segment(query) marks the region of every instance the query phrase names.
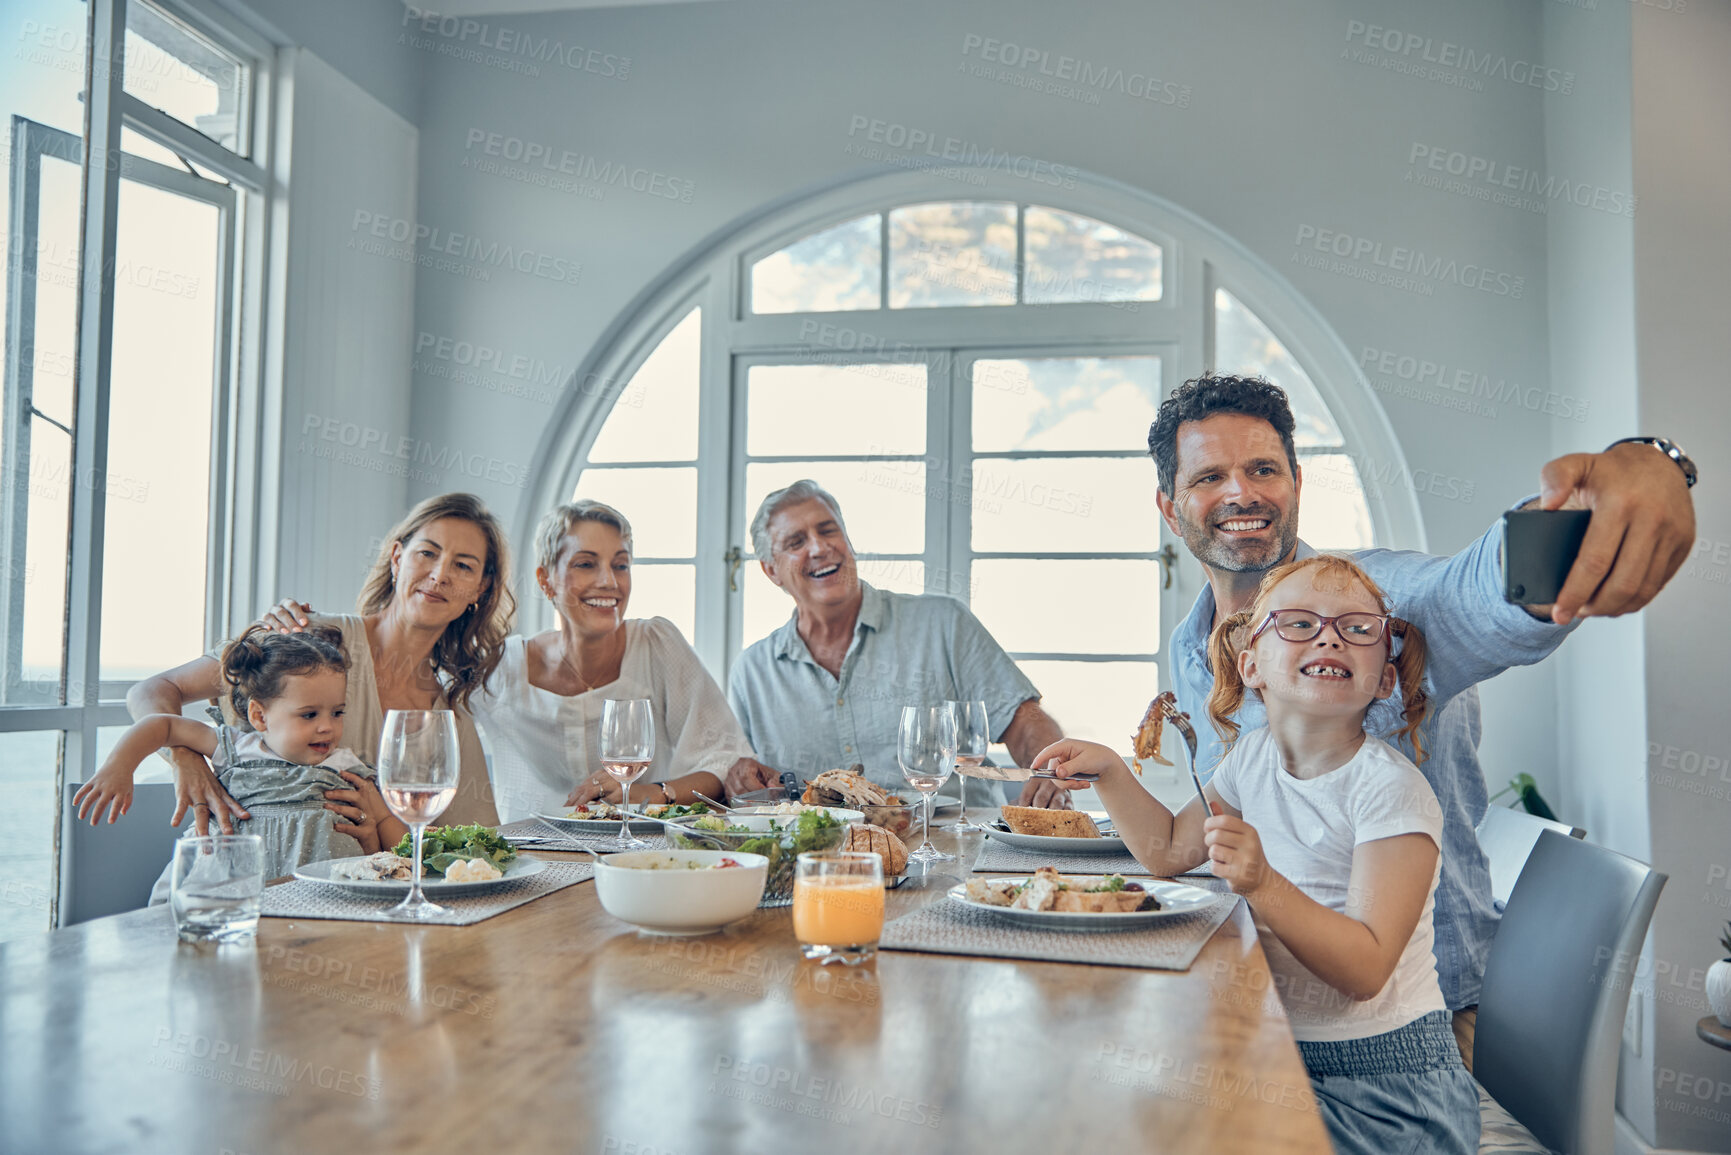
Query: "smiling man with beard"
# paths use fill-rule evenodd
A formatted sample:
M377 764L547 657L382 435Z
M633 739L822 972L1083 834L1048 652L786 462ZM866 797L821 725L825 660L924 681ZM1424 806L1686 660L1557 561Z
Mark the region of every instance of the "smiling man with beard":
M1434 913L1437 971L1469 1071L1480 986L1496 923L1487 864L1474 833L1487 808L1487 788L1477 752L1481 716L1476 685L1512 666L1537 663L1557 648L1581 617L1628 614L1645 606L1681 565L1694 539L1694 516L1688 493L1694 469L1651 444L1617 443L1601 454L1568 454L1542 467L1540 496L1522 505L1594 509L1592 524L1556 606L1522 607L1503 600L1500 521L1452 558L1378 548L1348 552L1390 597L1391 612L1417 625L1428 641L1427 689L1434 706L1416 736L1428 756L1419 766L1442 806L1444 827ZM1247 609L1268 569L1316 553L1297 537L1302 479L1293 441L1295 422L1284 391L1264 380L1231 376L1207 376L1188 381L1163 403L1147 439L1160 478L1156 501L1162 517L1204 567L1209 582L1170 640L1171 677L1181 710L1202 719L1214 680L1205 649L1217 618ZM1412 740L1394 737L1402 725L1398 698L1373 703L1364 727L1417 761ZM1198 726L1198 770L1208 776L1225 751L1211 727ZM1249 695L1234 718L1242 732L1266 724L1261 702Z
M803 480L766 496L751 523L752 543L765 575L795 600L791 620L745 650L732 668L729 701L759 758L778 769L812 773L862 763L869 779L893 790L906 790L895 754L901 707L955 700L984 700L994 740L1003 742L1018 765L1061 736L1059 725L1040 707L1038 691L966 607L943 595L908 595L879 590L859 579L854 553L836 499L811 480ZM1068 792L1051 781L1028 781L1018 800L1019 805L1068 807ZM767 768L755 764L730 770L726 783L730 793L759 788L775 782Z

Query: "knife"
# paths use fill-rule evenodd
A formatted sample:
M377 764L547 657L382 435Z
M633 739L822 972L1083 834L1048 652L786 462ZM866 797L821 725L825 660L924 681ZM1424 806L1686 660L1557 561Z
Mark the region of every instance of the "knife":
M1100 780L1098 775L1083 774L1061 777L1049 771L1018 767L999 767L987 765L965 767L958 765L955 773L972 778L1017 783L1035 779L1049 779L1074 782L1091 783Z

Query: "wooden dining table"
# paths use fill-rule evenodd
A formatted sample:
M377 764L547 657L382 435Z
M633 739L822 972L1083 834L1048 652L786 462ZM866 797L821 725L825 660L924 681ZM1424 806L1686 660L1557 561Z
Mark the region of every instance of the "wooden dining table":
M860 968L824 967L799 957L787 908L763 910L718 934L684 939L646 935L604 913L587 881L467 927L414 927L391 923L262 918L254 945L180 944L165 907L108 917L0 946L0 1150L24 1152L167 1152L206 1155L403 1151L418 1155L531 1153L858 1152L1329 1152L1329 1142L1250 916L1241 902L1185 972L883 951ZM941 900L979 852L981 837L937 830L933 841L961 856L887 894L889 918Z

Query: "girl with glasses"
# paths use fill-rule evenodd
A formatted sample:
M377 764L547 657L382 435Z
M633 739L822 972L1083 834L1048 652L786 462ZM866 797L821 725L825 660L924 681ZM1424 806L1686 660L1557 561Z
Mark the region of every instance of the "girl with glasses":
M1423 635L1390 613L1384 594L1350 558L1319 554L1269 570L1250 609L1217 622L1208 647L1216 678L1208 715L1230 746L1205 789L1211 815L1194 799L1175 816L1133 777L1123 758L1101 745L1065 740L1040 753L1036 765L1058 758L1058 775L1098 774L1097 791L1135 857L1155 875L1174 875L1206 864L1252 907L1323 1118L1338 1152L1434 1151L1471 1155L1479 1146L1479 1111L1475 1087L1460 1058L1435 971L1432 917L1443 819L1435 794L1411 760L1364 728L1372 703L1400 694L1404 735L1416 736L1426 711ZM1268 724L1241 736L1232 719L1248 692L1260 696Z

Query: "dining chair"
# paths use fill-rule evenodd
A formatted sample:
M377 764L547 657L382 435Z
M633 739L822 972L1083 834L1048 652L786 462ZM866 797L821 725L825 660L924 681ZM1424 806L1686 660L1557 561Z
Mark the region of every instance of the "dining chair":
M63 837L71 850L64 860L60 925L66 926L111 914L145 907L152 888L171 856L181 830L168 824L174 808L175 790L174 783L145 783L135 786L133 803L128 813L115 824L78 822L72 797L79 785L71 782L65 786ZM183 818L183 826L191 825L191 813Z
M1477 828L1478 842L1488 858L1494 907L1500 911L1504 908L1526 861L1540 833L1548 829L1579 839L1584 838L1585 830L1562 822L1541 818L1516 809L1494 806L1489 808Z
M1621 1035L1636 963L1666 875L1632 859L1552 830L1540 831L1509 899L1489 956L1480 999L1474 1047L1474 1074L1483 1089L1545 1148L1577 1155L1612 1155L1617 1074Z

